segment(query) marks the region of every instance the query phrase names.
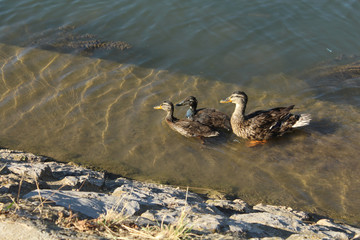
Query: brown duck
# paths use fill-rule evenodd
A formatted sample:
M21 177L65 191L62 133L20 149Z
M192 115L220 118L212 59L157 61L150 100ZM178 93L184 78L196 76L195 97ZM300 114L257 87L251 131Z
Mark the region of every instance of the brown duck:
M189 96L175 106L184 106L188 105L190 107L189 108L186 114L186 118L187 118L194 121L200 122L200 123L208 126L214 129L224 129L228 131L231 131L230 117L224 113L212 108L205 108L197 109L197 105L198 103L197 99L193 96Z
M294 105L286 107L279 107L267 110L260 110L247 115L245 115L245 110L248 99L247 95L241 91L235 91L232 95L225 99L220 101L220 103L235 103L236 105L235 109L231 117L231 125L234 133L239 137L251 140L248 145L250 147L265 143L270 137L280 136L294 128L296 128L309 125L311 118L311 114L303 114L299 115L291 114L290 112L294 107Z
M193 121L189 119L178 119L173 116L174 112L174 106L172 102L168 101L164 101L164 102L159 105L160 106L155 106L154 109L161 109L166 111L167 113L165 119L170 128L177 132L186 137L198 137L202 139L204 137L212 137L217 136L220 134L216 131L215 131L208 126L202 124L196 121Z

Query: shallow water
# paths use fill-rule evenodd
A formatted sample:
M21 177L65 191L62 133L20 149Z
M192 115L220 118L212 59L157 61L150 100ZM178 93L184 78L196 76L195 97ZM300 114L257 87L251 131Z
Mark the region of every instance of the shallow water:
M52 2L40 3L33 1L1 1L0 12L3 16L0 29L0 146L25 150L50 156L62 161L73 161L100 167L128 177L203 188L212 188L241 197L252 203L261 202L286 205L296 208L323 214L355 224L360 224L358 214L360 209L359 142L360 93L358 57L349 55L358 54L358 20L355 9L358 2L345 1L325 4L302 1L295 4L281 1L230 1L220 5L210 1L158 1L149 6L146 1L114 1L110 4L94 1ZM248 111L295 104L295 112L312 114L313 121L310 126L286 135L258 148L247 148L244 141L231 134L208 140L204 146L195 139L187 139L169 129L163 121L165 112L152 109L167 98L176 103L189 95L197 96L200 107L214 107L231 115L235 106L218 103L237 89L245 90L249 96ZM59 36L58 26L75 25L71 30L72 34L96 34L105 41L126 41L134 47L125 51L111 50L99 50L85 52L60 49L42 50L44 41L52 41ZM176 108L175 116L184 116L186 109ZM346 63L353 63L351 70Z

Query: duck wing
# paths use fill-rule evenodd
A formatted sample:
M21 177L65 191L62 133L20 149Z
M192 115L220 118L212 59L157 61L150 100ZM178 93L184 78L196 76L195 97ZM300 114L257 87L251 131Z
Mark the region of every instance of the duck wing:
M227 130L231 130L230 117L224 113L212 108L203 108L197 110L193 118L194 121L198 121L202 124L209 126L213 128L223 128Z
M298 120L298 116L290 113L290 111L295 107L292 105L288 107L279 107L267 110L262 110L254 112L246 116L246 120L245 123L249 129L251 133L250 138L255 139L267 139L273 136L281 135L291 128L292 125Z
M168 121L169 126L175 131L179 132L181 134L186 137L212 137L217 136L220 134L218 132L213 130L208 126L202 124L196 121L192 121L188 119L180 119L182 120L177 120L172 122Z

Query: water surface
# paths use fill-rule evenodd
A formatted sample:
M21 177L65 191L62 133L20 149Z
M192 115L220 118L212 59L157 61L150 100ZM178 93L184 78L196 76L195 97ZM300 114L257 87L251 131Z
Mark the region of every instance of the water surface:
M294 208L320 213L355 224L360 224L358 214L360 209L359 142L360 93L358 56L359 21L356 1L313 2L305 1L225 1L219 4L215 1L136 1L114 1L100 2L92 1L49 1L42 3L35 1L0 1L1 24L0 31L0 146L25 150L50 156L62 161L73 161L98 167L133 178L201 188L212 188L243 198L251 203L259 202L288 205ZM187 139L169 129L163 121L165 113L152 108L167 99L176 102L189 95L197 96L200 107L214 107L231 115L235 106L218 104L235 90L245 90L249 96L248 111L295 104L295 112L312 114L313 120L310 126L274 140L258 148L247 148L244 141L230 134L207 141L205 146L195 139ZM116 49L87 51L48 46L66 36L93 34L103 41L127 41L133 48L122 51ZM175 116L184 116L186 109L176 108Z

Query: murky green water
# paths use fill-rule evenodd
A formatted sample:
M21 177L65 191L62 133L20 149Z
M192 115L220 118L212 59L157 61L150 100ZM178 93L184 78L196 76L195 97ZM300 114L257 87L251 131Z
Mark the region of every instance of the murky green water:
M50 156L62 161L72 161L98 166L128 177L196 187L211 188L237 195L252 203L260 202L289 205L295 208L320 213L355 224L360 224L358 214L360 209L359 150L360 85L358 57L350 55L358 54L359 24L356 8L357 2L345 1L325 4L303 1L291 4L285 1L231 1L220 4L210 1L159 1L150 5L147 1L110 1L106 3L94 1L50 2L40 3L36 1L0 1L1 24L0 29L0 145L8 148L21 149ZM313 120L310 126L256 148L247 148L242 140L231 135L209 140L204 146L195 139L187 139L169 129L163 121L165 113L152 108L167 98L176 102L189 95L197 96L200 107L214 107L230 115L235 106L218 104L220 100L235 90L245 90L249 96L248 111L293 104L298 108L294 111L312 113ZM58 29L65 25L74 25L69 34L95 34L104 41L127 41L133 48L124 51L110 50L83 51L43 46L69 33ZM175 116L184 116L186 109L176 108Z

